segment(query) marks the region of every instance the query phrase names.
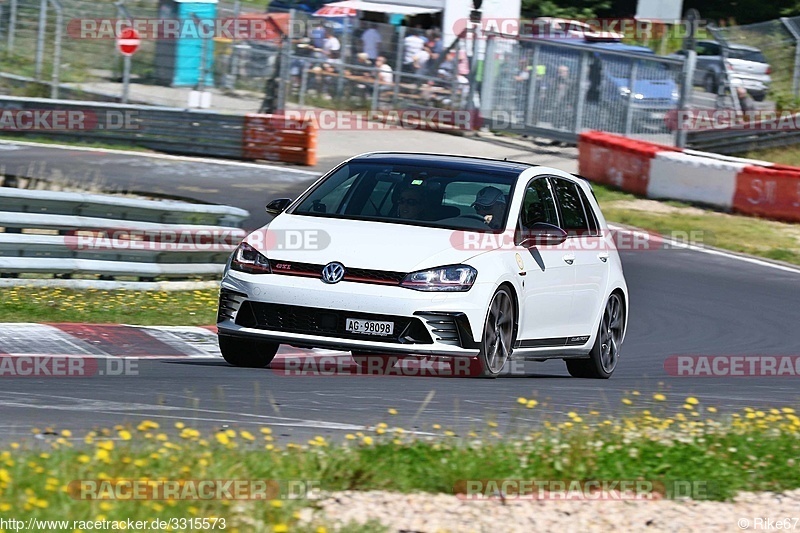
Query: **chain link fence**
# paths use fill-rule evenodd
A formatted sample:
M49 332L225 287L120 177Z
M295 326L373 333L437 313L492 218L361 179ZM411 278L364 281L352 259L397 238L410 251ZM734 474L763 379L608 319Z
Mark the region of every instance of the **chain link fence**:
M684 61L647 54L645 50L619 44L607 45L574 44L538 39L512 39L501 36L490 36L487 48L485 73L481 94L481 115L491 129L514 131L571 142L584 130L597 129L668 144L675 142L674 120L680 107Z
M729 45L744 45L760 49L772 69L770 73L772 80L770 91L770 96L780 105L788 104L788 100L797 100L800 96L800 17L792 17L773 20L765 22L740 26L714 27L709 28L715 39L721 43Z
M683 60L657 56L645 49L619 44L577 44L545 39L512 39L497 35L478 42L479 58L485 48L485 61L473 61L465 35L444 48L439 32L349 18L328 19L291 11L277 26L281 28L272 39L232 39L218 36L193 39L196 56L208 55L208 61L197 61L188 67L201 88L214 86L214 109L229 110L232 99L247 100L246 111L271 111L294 105L348 110L465 109L479 108L488 126L498 130L513 130L569 142L586 129L598 129L665 143L673 142L675 117L682 101ZM0 0L0 70L52 83L66 82L113 96L121 94L122 60L113 38L83 39L74 36L75 20L92 19L154 20L189 15L163 12L156 0L130 0L116 3L81 0ZM175 92L172 82L158 70L174 66L177 43L145 37L132 60L132 84L150 89L148 103L187 107L186 96ZM793 22L780 21L768 31L743 30L725 29L726 39L752 39L755 34L784 43L773 47L780 61L798 60L797 47L791 48L785 34ZM263 12L228 2L217 4L214 18L267 17Z

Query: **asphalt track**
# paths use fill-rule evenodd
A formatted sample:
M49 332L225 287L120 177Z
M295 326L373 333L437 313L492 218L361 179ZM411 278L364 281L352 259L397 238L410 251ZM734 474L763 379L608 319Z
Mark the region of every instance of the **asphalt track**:
M487 420L497 420L501 432L532 426L545 419L563 420L569 410L585 413L593 407L604 414L623 413L631 409L679 411L685 397L696 396L703 406L715 406L724 414L746 407L762 408L800 405L799 377L675 377L665 369L665 360L674 355L800 356L800 272L681 248L622 252L622 257L630 291L631 316L621 361L612 379L603 381L568 378L563 362L525 363L525 374L493 380L433 377L287 376L270 369L257 370L228 367L221 359L140 360L138 375L84 378L3 378L0 390L0 439L30 435L30 427L70 428L74 431L148 419L165 422L190 421L201 427L270 425L281 439L301 441L319 434L341 438L342 434L369 428L380 422L431 435L451 428L461 435L473 428L483 429ZM264 190L267 197L296 192L309 176L282 176L276 170L274 189ZM540 404L534 409L523 409L516 403L517 397L536 398ZM162 186L168 191L191 181L175 175L175 180ZM657 402L651 397L656 391L665 394L667 402ZM631 398L633 406L622 404L622 398ZM387 414L390 407L399 410L397 415Z

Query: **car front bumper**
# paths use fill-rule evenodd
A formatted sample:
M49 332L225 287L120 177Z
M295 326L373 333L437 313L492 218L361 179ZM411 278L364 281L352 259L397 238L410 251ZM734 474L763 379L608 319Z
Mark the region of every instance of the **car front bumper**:
M221 283L220 307L217 324L220 335L244 337L305 348L323 348L402 355L429 355L463 357L477 357L488 302L495 289L494 285L476 283L468 292L424 292L393 286L348 282L326 285L320 279L273 274L255 275L230 270ZM394 322L395 329L391 338L345 332L344 322L347 318L371 319Z

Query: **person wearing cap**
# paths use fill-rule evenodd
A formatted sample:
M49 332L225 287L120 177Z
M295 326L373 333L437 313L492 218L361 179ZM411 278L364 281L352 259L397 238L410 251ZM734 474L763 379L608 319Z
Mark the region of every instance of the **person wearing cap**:
M488 186L483 188L477 193L476 198L472 205L478 215L483 217L486 224L493 229L499 229L502 223L507 205L505 196L500 189L492 186Z

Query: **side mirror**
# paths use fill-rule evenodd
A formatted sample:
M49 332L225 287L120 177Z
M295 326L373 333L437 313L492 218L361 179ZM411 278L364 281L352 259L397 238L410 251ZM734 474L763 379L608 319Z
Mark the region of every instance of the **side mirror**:
M266 212L272 216L276 216L282 213L293 201L292 199L284 198L278 199L272 201L266 205Z
M547 223L537 222L528 229L522 231L518 239L519 245L528 248L533 248L539 246L555 246L564 243L568 237L567 232L557 226Z

